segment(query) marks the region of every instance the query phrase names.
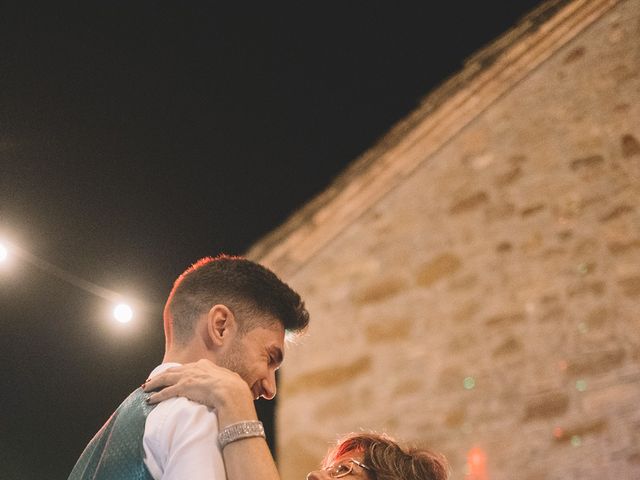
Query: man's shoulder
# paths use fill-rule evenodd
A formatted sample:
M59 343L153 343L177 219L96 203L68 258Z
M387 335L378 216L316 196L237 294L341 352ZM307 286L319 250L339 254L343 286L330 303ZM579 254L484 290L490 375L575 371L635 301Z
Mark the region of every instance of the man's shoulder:
M194 470L215 479L224 479L224 468L218 441L218 423L216 411L182 397L161 401L147 417L143 442L147 466L155 478L196 478Z
M183 397L176 397L161 402L149 413L146 423L145 434L155 432L159 434L166 433L167 429L173 431L190 428L195 424L199 424L198 430L218 430L218 421L216 411L206 406L197 403Z

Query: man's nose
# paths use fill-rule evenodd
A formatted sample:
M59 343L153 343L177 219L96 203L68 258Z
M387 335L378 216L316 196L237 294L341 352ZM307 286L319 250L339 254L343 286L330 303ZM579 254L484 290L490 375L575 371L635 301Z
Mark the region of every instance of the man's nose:
M268 400L275 398L277 388L276 385L275 373L270 373L268 378L262 380L262 397Z

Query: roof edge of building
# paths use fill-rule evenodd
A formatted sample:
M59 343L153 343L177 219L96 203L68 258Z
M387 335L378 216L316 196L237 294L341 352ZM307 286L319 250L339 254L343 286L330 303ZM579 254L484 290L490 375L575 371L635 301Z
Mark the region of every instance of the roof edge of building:
M245 255L274 269L282 276L289 277L332 239L436 152L465 126L551 56L555 52L617 4L621 0L552 0L543 3L525 16L513 27L469 58L462 69L425 96L419 107L397 123L369 149L348 166L326 189L295 212L281 225L257 241Z

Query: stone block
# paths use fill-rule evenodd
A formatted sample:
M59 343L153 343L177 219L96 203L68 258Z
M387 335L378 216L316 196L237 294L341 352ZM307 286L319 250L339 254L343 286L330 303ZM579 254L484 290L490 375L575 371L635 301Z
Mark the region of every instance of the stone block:
M459 309L453 313L453 320L457 323L465 324L471 322L477 315L481 309L481 304L474 302L468 302Z
M573 357L569 359L566 371L570 376L587 375L591 375L605 373L622 365L626 357L625 349L619 348L614 350L588 353Z
M457 290L466 291L471 289L476 286L480 282L477 276L473 274L468 274L454 279L453 278L448 287L452 290Z
M635 276L631 276L618 280L618 285L626 296L631 297L636 297L640 296L640 275Z
M495 358L497 358L514 355L522 352L524 347L523 343L519 339L515 337L511 336L504 340L498 347L493 350L492 355Z
M640 467L640 449L635 449L637 450L633 450L628 454L627 458L627 462L634 465L639 465Z
M601 330L606 327L609 321L609 312L606 307L600 306L593 310L588 313L585 319L585 323L589 331L593 330L597 331Z
M394 396L400 397L405 396L412 396L422 391L424 383L421 378L411 378L401 382L395 386L393 390Z
M405 279L401 277L390 275L388 277L376 280L370 283L365 285L360 289L355 291L353 295L353 300L356 304L361 305L381 302L394 296L407 289L407 283Z
M575 421L565 426L561 426L556 429L554 437L557 442L568 442L577 436L582 437L588 435L592 435L601 433L607 429L608 425L608 421L604 418L597 418L595 419L586 419L579 421Z
M627 241L612 241L607 244L607 247L610 252L615 255L622 255L633 251L640 250L640 239L635 239Z
M501 202L494 204L490 205L486 208L485 215L486 220L491 222L502 221L514 215L516 208L514 204L507 202Z
M506 241L502 241L496 245L496 251L499 253L503 253L510 252L513 248L512 244L510 242Z
M635 209L630 205L624 204L622 205L618 205L614 207L598 219L602 222L607 222L613 220L622 216L622 215L634 213Z
M454 254L447 252L438 256L419 268L416 276L417 284L423 287L427 287L446 277L450 276L457 272L462 266L462 262L460 258Z
M640 142L631 134L626 134L621 137L621 146L622 154L624 158L629 158L635 156L640 155Z
M343 390L338 392L338 395L333 395L329 400L318 405L314 415L314 420L324 423L330 421L335 420L339 421L342 416L349 416L354 414L358 408L362 407L361 402L357 401L350 395Z
M604 157L601 155L590 155L590 156L578 158L571 161L570 166L572 170L580 170L589 168L598 167L604 164Z
M526 314L523 312L507 312L488 317L484 321L485 325L492 327L498 328L502 328L522 323L526 318Z
M476 347L477 343L477 339L474 334L470 333L465 333L467 334L457 336L451 339L448 344L448 349L453 353L462 353L466 350Z
M438 387L445 391L462 391L464 385L463 381L469 374L469 370L457 365L451 365L443 369L438 376Z
M566 316L566 312L565 308L559 305L553 305L543 309L540 316L540 321L545 322L558 322Z
M394 343L406 339L410 336L412 325L412 321L407 318L391 318L385 315L382 319L375 319L372 323L368 323L365 328L365 335L367 340L371 343Z
M570 229L564 229L566 230L562 230L557 233L557 237L560 241L565 242L572 239L573 237L573 231Z
M553 392L541 395L528 400L525 405L524 420L526 421L558 417L564 414L568 411L570 401L568 395L563 392Z
M563 256L567 254L567 249L566 249L562 247L552 247L544 250L541 254L541 258L545 260L554 259Z
M567 288L567 292L570 297L574 297L587 295L600 296L605 292L606 288L606 282L599 280L592 281L588 281L576 283L571 285Z
M543 247L544 243L544 239L543 235L539 232L532 232L529 236L525 238L521 245L521 249L523 253L528 254L532 254L536 253Z
M497 175L494 181L495 185L499 187L503 187L511 184L517 181L523 174L522 170L520 166L514 166L505 172Z
M568 53L564 59L563 63L566 64L572 63L579 59L583 57L586 51L586 49L584 46L580 46L573 49Z
M461 406L450 409L446 414L444 421L445 426L452 428L457 428L463 425L467 417L467 410L465 406Z
M538 203L528 206L521 210L520 214L524 218L534 215L541 212L545 209L545 205L541 203Z
M333 388L351 381L359 376L367 374L372 369L372 361L370 356L363 356L351 361L339 363L339 359L333 359L338 362L325 368L312 371L287 380L283 382L282 391L282 395L293 395L305 392L311 392L328 388Z
M485 191L480 191L474 193L470 195L465 196L457 200L450 206L449 211L452 215L456 215L470 211L478 208L488 203L489 199L489 195Z

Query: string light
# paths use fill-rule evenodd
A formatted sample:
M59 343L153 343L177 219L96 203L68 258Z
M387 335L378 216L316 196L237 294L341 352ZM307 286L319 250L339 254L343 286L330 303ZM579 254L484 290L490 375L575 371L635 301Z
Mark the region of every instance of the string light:
M114 304L112 314L114 319L118 322L124 324L129 323L134 317L134 311L130 302L125 303L121 294L81 278L41 258L34 255L27 251L7 242L0 242L0 263L6 262L10 253L33 265L43 271L87 292L102 298ZM147 310L157 310L157 306L151 305L144 305L139 302L132 302L139 308Z
M114 318L121 323L126 323L130 322L133 317L133 310L129 305L122 303L117 304L113 311Z

